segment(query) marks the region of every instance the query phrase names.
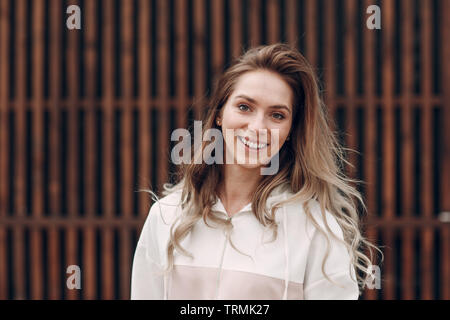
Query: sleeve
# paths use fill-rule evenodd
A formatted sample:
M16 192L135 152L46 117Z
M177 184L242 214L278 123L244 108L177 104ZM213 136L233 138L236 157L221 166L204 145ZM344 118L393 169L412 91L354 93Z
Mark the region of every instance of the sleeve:
M329 254L325 264L324 269L329 278L335 283L330 282L324 275L322 271L322 264L327 252L327 242L325 234L316 229L310 244L305 271L304 288L304 298L307 300L357 300L359 296L359 290L356 278L354 267L350 268L350 257L345 245L329 235L330 245ZM343 240L343 235L342 230L335 219L331 214L327 214L327 218L330 228L336 236ZM325 230L323 225L320 226Z
M157 207L160 204L156 203L152 205L152 206L144 224L136 249L133 260L131 282L131 300L160 300L164 298L164 277L162 274L162 269L160 263L157 241L156 232L158 224L157 220L158 216Z

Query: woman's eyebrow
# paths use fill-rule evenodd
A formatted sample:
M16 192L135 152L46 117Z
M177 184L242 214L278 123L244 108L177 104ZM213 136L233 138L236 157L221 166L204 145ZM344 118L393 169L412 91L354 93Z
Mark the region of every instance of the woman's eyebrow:
M248 96L244 95L239 95L235 97L235 99L242 98L247 100L252 103L255 103L256 105L256 100ZM278 109L286 109L290 114L291 112L291 110L285 105L274 105L269 107L269 108Z

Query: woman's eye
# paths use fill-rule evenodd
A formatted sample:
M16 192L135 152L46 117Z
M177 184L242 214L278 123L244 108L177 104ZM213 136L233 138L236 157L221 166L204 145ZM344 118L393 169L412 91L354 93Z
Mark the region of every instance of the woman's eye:
M274 115L273 113L273 117L277 119L277 120L281 120L285 118L283 114L279 113L275 113Z
M248 111L249 109L249 107L248 106L244 104L240 104L239 106L238 104L238 108L242 111Z

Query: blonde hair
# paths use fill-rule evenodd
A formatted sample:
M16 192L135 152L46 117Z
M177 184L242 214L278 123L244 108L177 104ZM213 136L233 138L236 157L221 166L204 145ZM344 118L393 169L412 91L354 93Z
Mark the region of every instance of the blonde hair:
M265 70L277 73L287 82L294 94L293 109L294 109L290 140L286 141L279 153L280 165L277 174L262 177L252 197L252 210L259 222L273 231L273 239L277 237L277 224L275 220L275 211L287 202L303 200L304 211L319 231L326 235L329 249L330 241L325 231L317 223L305 203L310 199L316 199L320 206L325 227L329 233L339 240L330 229L325 218L325 209L332 214L343 231L344 243L348 250L352 264L356 269L356 275L361 293L367 278L371 276L370 267L373 261L372 249L380 250L362 236L356 201L360 203L363 210L367 211L360 192L350 184L362 182L346 177L342 171L344 164L352 166L345 158L344 151L349 149L343 148L330 128L325 105L320 97L318 82L313 68L298 50L286 44L277 43L272 45L255 47L244 53L220 76L202 119L202 133L211 128L218 128L215 120L230 96L239 77L248 71ZM171 185L165 183L163 194L167 195L176 190L181 190L181 206L183 213L177 217L170 230L170 238L167 248L167 273L174 267L174 250L184 255L192 257L190 253L183 248L180 243L189 233L201 218L207 224L213 222L228 229L232 227L231 222L214 215L211 209L217 199L217 187L223 178L220 166L215 163L208 165L202 161L198 165L195 159L203 154L205 147L214 142L202 142L201 149L192 151L190 164L179 165L178 182ZM268 213L265 204L272 189L287 183L294 195L289 199L274 205ZM322 271L327 279L331 281L323 269L328 256L328 250L322 264ZM370 259L363 251L367 249L370 253Z

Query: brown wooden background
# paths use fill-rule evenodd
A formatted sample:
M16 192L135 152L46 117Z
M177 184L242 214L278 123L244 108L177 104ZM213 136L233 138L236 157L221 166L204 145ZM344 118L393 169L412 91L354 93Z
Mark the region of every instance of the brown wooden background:
M369 208L367 236L384 247L385 262L382 266L382 290L366 290L364 299L449 299L449 218L442 212L450 210L450 0L279 0L106 0L102 1L22 0L0 0L0 299L128 299L132 258L140 230L150 205L148 196L134 192L138 187L159 186L168 179L170 134L174 128L185 127L200 116L200 110L187 111L193 101L210 91L214 78L232 58L250 46L281 41L295 43L317 69L324 86L324 96L346 145L359 151L361 155L349 154L356 170L350 174L367 182L362 188ZM65 286L67 265L80 265L82 273L82 290L68 290ZM66 9L69 4L79 4L82 12L82 30L66 29ZM367 30L365 9L372 4L379 4L382 15L382 30Z

